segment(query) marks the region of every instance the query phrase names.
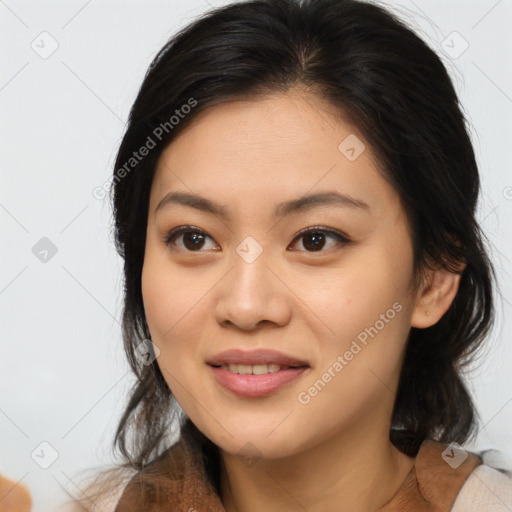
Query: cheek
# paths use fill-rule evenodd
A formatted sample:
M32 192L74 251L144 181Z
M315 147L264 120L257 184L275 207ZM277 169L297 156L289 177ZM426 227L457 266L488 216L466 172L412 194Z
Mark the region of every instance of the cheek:
M407 288L409 281L409 272L408 263L404 261L396 262L396 257L388 254L385 248L377 245L365 251L359 251L351 258L346 260L344 266L334 271L330 269L323 280L319 279L314 287L316 291L312 293L311 283L304 283L304 289L301 293L303 297L308 297L308 303L312 309L325 323L329 328L332 334L341 335L345 338L355 336L359 330L371 325L390 309L389 316L395 317L393 306L398 301L405 310L406 304L410 299L407 294Z
M407 240L395 236L395 240L399 239L403 250L398 252L394 243L384 237L355 252L344 260L344 265L335 272L331 272L329 283L323 283L323 291L312 295L311 307L329 328L329 335L322 339L331 341L323 344L322 368L328 368L335 362L338 355L346 355L347 364L353 365L352 361L358 361L357 366L365 367L365 377L369 375L367 370L380 368L385 378L390 379L400 360L410 328L410 316L412 304L409 288L412 270L412 255L407 246ZM351 378L360 379L362 374L354 374Z
M396 371L402 355L410 328L410 318L412 302L409 292L409 286L412 273L412 261L406 238L400 241L403 251L396 251L397 245L390 243L388 238L375 246L375 250L362 260L359 273L349 284L352 291L350 304L346 306L355 322L351 324L358 332L351 331L352 340L356 340L366 354L361 359L366 368L381 376L386 383Z
M145 313L148 325L153 336L157 337L163 342L173 338L173 334L205 292L205 288L200 279L195 280L190 278L187 274L173 265L165 250L149 247L146 251L141 280L142 295Z
M205 298L211 286L204 278L193 279L185 272L173 268L168 258L157 254L147 251L141 278L141 285L146 319L152 340L160 350L157 362L166 381L171 390L180 401L180 382L189 389L191 376L194 375L200 354L199 347L204 320L208 314Z

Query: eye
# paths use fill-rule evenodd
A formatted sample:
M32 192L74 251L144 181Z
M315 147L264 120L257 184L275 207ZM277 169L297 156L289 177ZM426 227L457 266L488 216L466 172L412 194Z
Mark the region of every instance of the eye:
M182 226L170 231L165 237L164 242L168 245L174 245L174 240L178 238L182 238L182 245L177 247L183 250L190 252L205 252L199 250L204 247L206 238L212 240L210 236L200 229L192 226Z
M326 239L330 238L335 241L326 248L330 249L339 245L347 245L352 241L347 237L339 232L319 226L315 226L301 231L294 240L302 240L302 245L306 250L306 252L327 252L321 250L325 248L326 243Z

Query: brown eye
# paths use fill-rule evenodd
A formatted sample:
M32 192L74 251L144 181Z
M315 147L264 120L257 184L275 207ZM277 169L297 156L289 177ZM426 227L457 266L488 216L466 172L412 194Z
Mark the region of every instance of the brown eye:
M350 240L345 236L340 233L322 228L309 228L303 231L297 236L295 240L302 240L302 245L306 252L326 252L322 250L327 246L328 246L326 250L328 250L339 245L346 245L350 243ZM328 239L335 240L329 244Z
M177 245L178 248L189 252L205 252L200 250L207 244L206 239L214 240L203 231L197 228L190 226L182 226L182 227L172 230L166 237L164 241L168 246ZM179 240L181 237L181 245L175 243L175 240Z

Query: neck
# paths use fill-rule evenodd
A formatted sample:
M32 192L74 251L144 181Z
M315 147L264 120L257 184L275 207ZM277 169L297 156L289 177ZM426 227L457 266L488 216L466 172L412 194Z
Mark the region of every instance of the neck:
M415 459L404 455L390 443L388 431L377 435L370 425L351 434L344 434L329 438L320 444L301 452L282 459L262 459L249 467L238 456L221 451L221 489L222 499L226 512L295 511L322 512L326 510L349 510L353 512L365 512L377 510L391 500L413 467Z

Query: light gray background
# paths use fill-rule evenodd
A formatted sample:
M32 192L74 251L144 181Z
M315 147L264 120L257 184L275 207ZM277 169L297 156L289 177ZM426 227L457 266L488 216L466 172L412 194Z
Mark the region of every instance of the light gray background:
M0 472L28 485L34 498L34 511L51 510L66 497L61 487L74 491L80 483L77 471L109 461L110 445L131 379L121 348L120 325L122 280L120 259L115 253L110 234L111 212L108 202L93 198L92 190L111 179L113 162L129 110L151 58L176 30L210 7L227 2L199 1L74 1L48 2L0 0L1 65L0 70L1 161L0 218L2 233L0 277L1 333ZM483 421L475 449L496 448L502 452L504 463L512 466L512 295L511 290L512 148L512 95L511 0L447 1L405 0L390 3L443 57L455 81L460 98L472 126L472 134L482 174L483 195L478 216L492 244L491 253L499 274L502 295L497 300L498 321L480 365L472 374L471 386ZM33 247L45 236L57 247L57 253L44 263L33 254ZM52 449L40 442L48 442L59 456L47 470L37 464L51 461ZM55 52L47 57L52 44L59 44Z

